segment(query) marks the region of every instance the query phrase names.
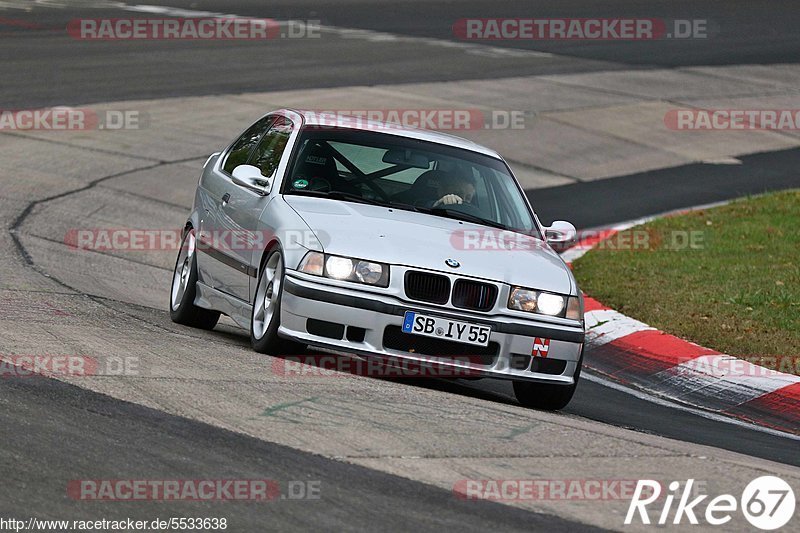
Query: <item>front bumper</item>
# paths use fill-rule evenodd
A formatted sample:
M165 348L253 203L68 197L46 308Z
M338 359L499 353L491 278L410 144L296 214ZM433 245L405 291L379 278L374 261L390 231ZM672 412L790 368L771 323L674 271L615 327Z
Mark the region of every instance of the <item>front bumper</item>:
M279 335L311 345L366 356L375 355L418 362L424 364L434 362L437 366L468 370L468 375L569 385L574 384L574 376L580 364L584 338L583 328L573 326L463 311L406 301L394 296L359 290L357 284L353 287L329 284L314 276L287 270L283 288ZM477 357L466 356L467 361L456 360L452 357L437 357L437 353L421 353L387 347L387 327L396 340L406 310L449 318L455 320L491 326L490 344L495 350L492 355L482 354L480 363L476 363ZM334 327L334 333L309 333L308 320L343 326L340 335ZM545 361L540 357L532 357L534 342L549 339L549 349ZM359 335L350 335L351 328L359 330ZM414 339L419 336L400 333Z

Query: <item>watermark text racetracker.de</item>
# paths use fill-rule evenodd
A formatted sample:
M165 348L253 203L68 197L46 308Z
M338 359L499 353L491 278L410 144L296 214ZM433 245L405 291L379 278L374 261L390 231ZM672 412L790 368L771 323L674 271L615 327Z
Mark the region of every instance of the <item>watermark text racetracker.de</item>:
M308 378L335 378L361 376L386 379L429 378L464 378L481 376L482 359L474 356L427 356L418 354L416 360L372 357L364 358L350 356L329 354L323 355L289 355L274 359L272 363L272 374L283 377Z
M682 131L755 131L763 130L796 131L800 130L800 109L671 109L664 115L664 124L668 129Z
M111 355L99 357L73 354L0 354L0 378L59 377L88 377L101 375L108 376L137 376L142 373L141 362L138 356L117 356Z
M93 41L126 40L140 41L153 40L264 40L281 39L320 38L320 20L291 20L283 22L265 18L209 17L198 18L134 18L72 19L67 26L67 32L73 39Z
M739 355L735 357L726 355L709 355L698 357L686 357L675 366L663 372L678 376L695 376L699 375L730 379L743 379L757 377L776 377L777 373L800 375L800 355Z
M525 129L528 115L525 111L496 109L486 110L474 108L431 108L427 109L411 108L381 108L351 109L322 109L305 111L311 128L324 129L353 128L377 130L392 129L399 127L444 131L481 130L485 129L498 130L518 130Z
M68 482L66 490L68 497L73 500L84 501L196 501L200 502L223 501L237 501L266 502L278 500L321 500L322 480L290 480L282 482L274 479L75 479Z
M52 108L13 110L0 110L0 131L61 131L72 132L94 130L104 130L108 131L123 130L137 130L149 127L149 115L145 112L137 110L105 110L85 108L54 107Z
M116 251L121 252L141 252L162 251L177 252L183 243L188 244L183 240L184 230L173 228L168 229L126 228L72 228L67 231L64 237L64 242L71 250L102 252ZM284 249L300 250L315 248L319 243L326 244L330 239L326 232L307 229L286 230L277 235L273 231L233 230L216 230L202 229L198 232L194 247L199 250L240 251L262 251L275 239L279 239Z
M468 18L456 20L452 28L454 36L460 40L576 40L592 41L621 40L625 41L675 39L704 39L716 32L715 26L706 19L619 18L618 18Z
M453 493L458 499L469 500L514 501L593 501L628 500L634 496L638 481L634 479L461 479L453 485Z
M707 246L708 237L705 230L674 230L664 231L641 228L636 228L619 231L613 230L578 230L565 245L551 245L555 249L568 248L577 242L583 247L591 247L599 250L616 251L644 251L667 250L677 251L700 250ZM545 248L549 245L532 233L498 229L464 229L451 232L450 243L454 249L462 251L506 251L537 250Z

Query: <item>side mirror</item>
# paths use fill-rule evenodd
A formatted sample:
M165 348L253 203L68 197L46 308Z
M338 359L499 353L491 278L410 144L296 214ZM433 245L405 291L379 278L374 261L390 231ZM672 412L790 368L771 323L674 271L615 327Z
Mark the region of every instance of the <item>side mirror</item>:
M549 244L563 246L573 243L575 240L577 233L576 228L570 222L560 221L554 221L551 226L545 228L545 239Z
M245 164L235 167L232 173L232 181L236 184L262 195L266 195L270 192L273 180L273 176L266 178L262 175L260 169L254 166Z

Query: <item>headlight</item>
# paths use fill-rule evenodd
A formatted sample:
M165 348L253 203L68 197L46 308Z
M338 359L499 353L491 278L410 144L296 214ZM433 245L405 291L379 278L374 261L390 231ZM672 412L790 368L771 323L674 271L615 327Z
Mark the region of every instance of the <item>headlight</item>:
M531 312L535 312L537 303L537 293L534 291L524 289L517 288L513 289L509 299L508 308Z
M357 261L354 268L356 277L360 282L374 285L379 283L383 274L383 265L377 263L365 261Z
M360 283L384 287L388 287L389 277L389 270L388 265L371 261L325 254L318 252L308 252L299 265L298 270L302 272L314 275L327 277L333 279Z
M353 262L351 259L337 256L328 256L325 262L325 267L328 277L340 280L344 280L350 277L353 273Z
M508 302L508 308L523 311L537 313L550 316L564 317L576 320L582 320L582 303L578 297L569 297L547 292L533 290L521 288L513 288L510 294Z
M537 307L540 313L553 316L558 316L564 308L565 300L563 296L550 293L546 293L542 292L539 296L537 303Z

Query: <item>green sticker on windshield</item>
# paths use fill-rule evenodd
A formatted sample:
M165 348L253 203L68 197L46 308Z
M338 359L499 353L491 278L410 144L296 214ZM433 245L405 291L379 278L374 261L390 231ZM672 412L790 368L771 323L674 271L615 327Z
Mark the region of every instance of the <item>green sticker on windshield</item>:
M293 183L293 187L296 189L303 189L307 187L309 183L308 180L304 179L296 179Z

